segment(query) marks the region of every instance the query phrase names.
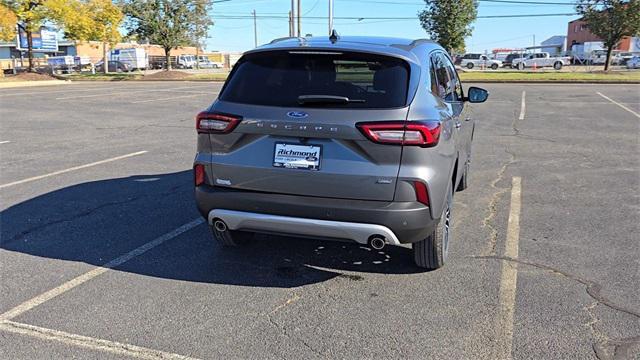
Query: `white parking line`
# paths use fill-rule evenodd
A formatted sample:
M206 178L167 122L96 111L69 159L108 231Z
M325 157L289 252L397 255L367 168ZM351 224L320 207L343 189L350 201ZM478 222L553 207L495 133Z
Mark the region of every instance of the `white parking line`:
M521 109L519 117L519 120L523 120L525 119L526 105L525 96L526 98L526 93L524 90L522 93L521 105Z
M78 92L113 89L113 87L86 87L88 88L78 89L63 90L45 91L20 92L15 92L3 94L0 94L0 97L20 96L24 95L45 94L59 93Z
M147 153L147 151L140 151L120 156L99 161L83 165L73 167L57 171L50 173L29 178L5 184L0 185L0 189L42 179L45 178L62 174L69 172L78 170L99 165L111 162L128 158L140 155Z
M21 314L34 308L104 273L111 269L121 265L142 254L196 227L204 222L204 218L198 218L179 227L174 230L159 237L111 261L104 265L87 272L57 287L47 291L15 307L0 315L0 321L7 321L13 319Z
M497 339L495 359L511 359L513 341L515 304L517 285L517 263L508 261L503 261L499 292L499 305L497 322L496 326L497 334L496 339ZM516 259L518 256L519 246L519 242L521 202L521 177L513 177L512 181L511 202L507 230L504 256L510 258Z
M127 356L139 359L180 359L189 360L194 358L181 355L143 347L106 340L89 337L41 327L12 321L2 321L0 324L0 331L4 331L17 334L24 335L46 340L58 341L67 345L71 345L81 347L88 349L107 352L122 356Z
M206 95L212 95L208 93L200 93L198 94L191 95L177 96L154 99L148 99L144 100L134 101L131 102L132 104L159 101L167 101L177 99L185 98L189 98Z
M83 95L62 97L54 98L57 100L70 100L88 98L104 96L119 95L126 95L139 93L152 92L170 92L175 90L202 89L210 88L207 86L195 87L191 86L189 87L181 87L165 89L144 89L140 90L120 91L104 93L96 94Z
M10 141L0 141L0 144L6 144L12 142Z
M595 92L599 95L605 99L629 112L639 118L640 118L640 114L631 109L624 105L618 102L613 100L610 98L599 92Z

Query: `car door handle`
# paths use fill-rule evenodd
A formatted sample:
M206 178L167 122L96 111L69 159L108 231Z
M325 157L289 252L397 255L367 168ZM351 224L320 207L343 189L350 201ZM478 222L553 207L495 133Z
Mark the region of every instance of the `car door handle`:
M465 118L465 121L469 121L473 120L469 117Z
M456 120L455 125L456 128L459 129L462 127L462 123L461 122Z

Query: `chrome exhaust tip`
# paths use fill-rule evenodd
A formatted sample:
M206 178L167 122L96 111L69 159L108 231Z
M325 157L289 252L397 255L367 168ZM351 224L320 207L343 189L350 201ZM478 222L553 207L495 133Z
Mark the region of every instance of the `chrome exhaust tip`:
M372 236L369 242L370 247L376 250L381 250L385 247L386 243L384 237L378 236Z
M214 221L213 225L215 229L216 230L220 232L224 232L228 230L228 228L225 222L219 219Z

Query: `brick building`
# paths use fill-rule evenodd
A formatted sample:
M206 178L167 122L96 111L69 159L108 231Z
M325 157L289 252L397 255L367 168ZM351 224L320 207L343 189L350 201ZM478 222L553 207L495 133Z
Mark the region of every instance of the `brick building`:
M577 19L568 23L567 40L567 49L575 52L577 47L578 48L586 43L602 42L602 39L592 33L588 28L586 22L581 19ZM628 37L624 37L615 49L622 51L640 51L640 47L636 49L637 38Z

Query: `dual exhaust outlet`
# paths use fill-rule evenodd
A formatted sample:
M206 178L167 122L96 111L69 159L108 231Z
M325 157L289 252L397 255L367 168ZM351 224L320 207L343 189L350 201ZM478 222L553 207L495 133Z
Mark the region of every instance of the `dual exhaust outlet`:
M384 236L378 235L373 235L369 237L368 244L370 247L376 250L382 250L385 246L387 242ZM215 219L213 223L214 229L219 232L225 232L229 229L227 225L222 219Z

